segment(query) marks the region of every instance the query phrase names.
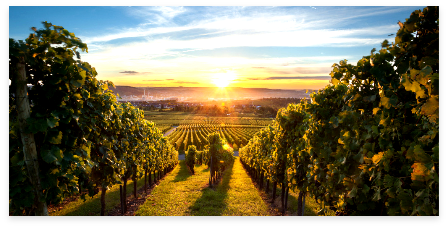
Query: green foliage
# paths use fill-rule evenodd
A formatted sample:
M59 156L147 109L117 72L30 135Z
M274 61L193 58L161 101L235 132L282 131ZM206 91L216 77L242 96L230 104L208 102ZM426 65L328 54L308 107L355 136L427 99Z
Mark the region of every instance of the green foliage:
M208 153L206 154L209 167L211 167L215 171L223 171L227 167L233 163L235 159L232 148L227 144L226 140L222 138L220 134L215 132L208 135L207 138L209 145Z
M312 94L312 104L301 103L292 105L279 111L273 124L255 135L247 145L240 150L241 162L257 170L263 170L265 160L272 164L265 172L270 180L286 181L291 187L307 192L316 199L324 211L328 207L347 215L439 215L439 162L438 153L439 143L438 110L439 104L438 83L438 7L428 7L421 11L414 11L405 23L401 23L394 44L384 41L378 53L374 48L371 55L358 61L357 65L348 64L346 59L332 66L331 78L332 85ZM264 147L271 148L267 154L261 152Z
M190 145L189 147L188 145L188 149L186 153L185 159L185 163L189 168L194 175L194 166L197 162L196 161L197 151L195 146L194 145Z
M64 198L80 192L83 199L86 194L94 195L99 187L107 188L133 173L140 176L142 170L161 170L175 167L178 161L177 151L167 143L161 132L152 124L145 120L142 112L131 105L118 103L114 94L108 88L112 83L96 79L97 71L87 63L80 60L79 50L87 52L87 45L62 27L43 22L44 29L36 30L24 42L10 39L9 56L10 60L9 77L11 81L9 93L9 168L10 182L9 189L10 209L14 215L33 214L34 195L30 194L33 187L27 176L17 120L16 98L15 94L17 71L16 66L18 62L25 62L26 69L27 84L33 85L28 89L31 116L27 121L26 132L34 134L38 154L39 174L43 191L47 204L61 202Z

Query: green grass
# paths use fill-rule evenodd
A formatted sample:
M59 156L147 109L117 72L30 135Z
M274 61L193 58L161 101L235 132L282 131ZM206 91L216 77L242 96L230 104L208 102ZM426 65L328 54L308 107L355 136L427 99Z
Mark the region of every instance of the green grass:
M86 196L86 201L83 201L80 197L78 200L71 202L64 206L64 208L58 211L52 212L51 211L50 216L100 216L101 208L101 204L100 200L101 196L101 193L99 193L92 197ZM105 196L106 204L106 214L112 209L116 206L120 204L119 184L113 186L113 187L106 191L106 198ZM133 191L133 180L128 180L126 189L127 195L131 194ZM144 178L139 179L141 180L137 180L137 189L141 188L144 184Z
M290 189L288 195L287 214L291 216L297 216L298 210L298 198L299 192L298 190L294 191L295 190ZM318 212L320 209L320 205L315 201L316 200L308 195L306 196L305 209L304 216L318 216ZM275 206L280 212L281 204L281 189L280 185L277 185L276 192ZM260 192L262 192L263 196L268 199L269 202L272 202L272 183L270 183L270 191L268 195L265 191L266 183L264 180L263 184L263 188L261 189L258 188ZM324 216L335 216L335 211L330 210L328 206Z
M320 208L319 204L315 201L315 199L307 195L306 197L305 204L305 209L304 216L317 216L320 209ZM299 191L296 192L290 189L289 192L288 196L288 200L287 211L291 213L290 215L294 215L295 216L297 215L298 207L298 199ZM325 212L325 216L335 216L335 212L329 209ZM281 192L281 188L277 187L277 196L276 201L277 201L281 198L280 196ZM268 195L270 195L270 201L272 198L272 192Z
M305 201L305 210L304 215L307 216L315 216L319 215L317 213L320 209L320 208L319 204L315 201L315 199L307 195ZM296 191L289 190L288 203L288 211L292 211L294 214L292 215L297 215L298 205L298 199L299 191L295 192ZM335 216L335 212L329 209L325 212L325 216ZM279 192L281 192L281 189L279 189Z
M181 121L185 119L191 119L195 117L196 116L201 116L187 112L177 112L171 111L167 112L151 111L144 111L144 115L146 120L152 121L157 124L177 124Z
M260 195L260 191L256 189L252 181L243 168L238 157L234 164L225 171L219 184L212 189L208 187L209 169L204 165L195 165L195 175L191 175L183 161L171 172L154 188L144 204L136 211L135 215L158 216L217 216L221 215L240 216L247 216L270 215L268 207ZM51 212L51 216L100 216L100 193L92 197L87 197L86 202L81 199L68 203L64 208L59 211ZM116 185L106 192L106 213L119 204L119 185ZM305 216L316 216L320 206L310 197L306 196ZM288 211L297 214L297 199L298 193L290 190L288 200ZM127 185L127 195L133 193L133 182L130 180ZM145 182L143 178L137 181L137 187L141 188ZM281 189L277 187L277 201L280 197ZM325 215L334 215L334 211L330 211ZM268 195L272 196L272 192Z
M264 202L248 176L237 159L234 164L226 170L219 185L212 189L208 188L209 170L204 166L195 165L195 175L191 175L187 169L183 160L153 191L151 195L143 205L136 211L136 215L165 216L184 216L193 215L197 216L216 215L269 215L268 208Z

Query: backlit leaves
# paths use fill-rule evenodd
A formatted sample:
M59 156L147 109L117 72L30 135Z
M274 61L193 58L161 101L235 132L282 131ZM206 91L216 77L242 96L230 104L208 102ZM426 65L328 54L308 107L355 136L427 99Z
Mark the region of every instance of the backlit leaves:
M379 152L379 153L373 156L372 159L372 160L375 165L379 165L378 164L381 160L383 158L384 152Z
M439 101L438 100L436 97L430 97L424 105L422 106L421 113L428 116L429 117L431 121L435 122L438 118Z
M438 215L439 196L438 189L438 109L439 105L438 44L438 7L428 7L421 11L416 11L403 23L399 21L400 29L397 33L394 45L385 40L378 54L374 48L369 56L365 56L355 65L348 64L346 59L332 65L331 85L311 95L312 103L291 105L286 109L278 112L277 119L281 127L276 131L272 130L274 149L270 151L273 167L280 167L283 158L281 154L286 152L286 179L291 187L307 192L324 206L332 206L338 210L351 215ZM258 155L256 151L272 140L259 140L254 137L253 142L240 150L241 161L251 163L252 167L257 167ZM293 114L301 109L305 110L304 118L297 118ZM270 177L281 180L278 174L282 169L276 169L276 175L269 173ZM324 196L325 192L334 194L335 197ZM282 152L284 146L293 148Z
M32 211L33 198L25 197L33 187L27 178L26 170L21 167L23 164L22 145L18 134L14 92L15 90L16 64L23 56L27 65L26 72L28 84L34 85L27 90L31 105L31 117L27 119L27 133L34 133L39 159L41 181L47 202L58 203L65 197L78 193L78 186L92 195L99 182L104 187L118 182L127 167L138 165L138 173L142 170L143 162L142 157L151 152L150 148L157 148L157 156L147 157L144 161L151 159L152 170L161 170L177 165L178 153L165 141L161 133L152 125L148 125L143 118L143 113L129 104L119 104L114 95L107 87L113 83L96 80L97 71L87 63L80 60L79 50L87 51L87 45L62 27L43 22L44 29L34 29L25 42L9 39L10 75L11 83L9 93L10 132L9 136L10 184L10 209L16 215ZM82 191L81 199L87 193ZM102 176L99 180L93 177Z

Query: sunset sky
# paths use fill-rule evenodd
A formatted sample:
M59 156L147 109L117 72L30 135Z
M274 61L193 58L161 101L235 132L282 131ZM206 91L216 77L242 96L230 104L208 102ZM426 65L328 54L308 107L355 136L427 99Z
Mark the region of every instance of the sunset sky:
M333 7L311 6L289 7L280 6L270 7L180 7L53 7L15 7L9 6L9 37L18 40L24 40L31 32L30 27L43 28L41 21L47 21L65 28L87 43L90 52L81 54L81 59L90 63L97 70L99 79L112 81L115 85L146 86L162 87L167 86L201 87L216 86L287 89L319 89L328 84L332 64L347 58L349 63L355 64L362 56L369 55L372 48L381 49L380 43L385 39L394 42L395 34L399 27L397 21L405 21L414 10L425 8L416 6L380 7Z

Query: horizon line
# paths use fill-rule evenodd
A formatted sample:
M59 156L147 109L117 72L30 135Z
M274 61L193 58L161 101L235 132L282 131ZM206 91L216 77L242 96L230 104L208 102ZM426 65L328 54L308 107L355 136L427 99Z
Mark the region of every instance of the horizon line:
M207 86L139 86L121 85L114 85L115 87L119 86L124 87L143 88L210 88L221 89L232 88L251 89L260 89L279 90L317 90L315 89L277 89L273 88L257 87L234 87L230 86L223 88L219 87Z

